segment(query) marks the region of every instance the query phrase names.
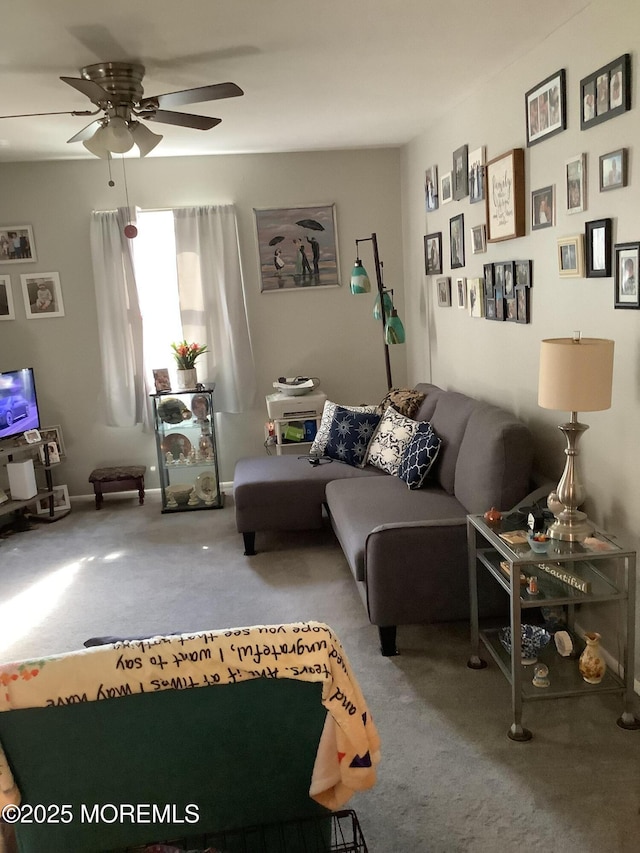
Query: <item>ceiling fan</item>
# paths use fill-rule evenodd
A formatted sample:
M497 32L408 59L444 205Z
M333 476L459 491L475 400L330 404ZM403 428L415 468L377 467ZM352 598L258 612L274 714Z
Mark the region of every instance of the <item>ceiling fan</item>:
M126 153L136 144L142 157L148 154L163 139L162 135L154 133L138 119L203 130L211 129L220 123L222 119L175 111L169 108L244 95L240 87L230 82L208 85L145 98L142 83L146 68L141 63L126 61L97 63L81 68L79 78L62 76L60 79L86 96L96 108L95 110L36 113L27 115L101 115L67 141L71 143L80 142L95 156L106 159L114 153ZM0 118L27 117L21 116L1 116Z

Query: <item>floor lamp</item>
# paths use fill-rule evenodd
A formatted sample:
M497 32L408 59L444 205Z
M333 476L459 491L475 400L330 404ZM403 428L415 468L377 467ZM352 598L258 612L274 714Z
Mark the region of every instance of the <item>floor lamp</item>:
M369 237L356 239L356 258L351 277L351 294L358 295L371 292L371 282L359 256L359 244L365 242L372 242L377 289L377 297L374 305L373 314L375 319L380 319L382 324L387 385L390 391L393 386L388 345L405 343L405 331L402 323L393 304L393 290L384 288L383 277L383 264L380 260L376 232Z
M578 442L582 434L588 429L588 425L578 422L578 411L602 411L611 407L614 341L605 339L582 338L579 332L575 332L572 338L549 339L541 341L538 403L542 408L563 410L571 412L570 422L558 425L566 440L566 459L565 468L557 488L557 493L560 503L564 506L547 532L550 538L566 541L581 541L593 532L594 526L578 508L585 501L586 493L578 469Z

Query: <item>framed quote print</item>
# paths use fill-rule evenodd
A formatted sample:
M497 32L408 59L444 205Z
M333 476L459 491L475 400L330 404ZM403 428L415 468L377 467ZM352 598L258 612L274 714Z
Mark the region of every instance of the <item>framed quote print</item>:
M489 161L486 166L486 200L487 242L496 242L525 236L525 190L524 149L515 148Z

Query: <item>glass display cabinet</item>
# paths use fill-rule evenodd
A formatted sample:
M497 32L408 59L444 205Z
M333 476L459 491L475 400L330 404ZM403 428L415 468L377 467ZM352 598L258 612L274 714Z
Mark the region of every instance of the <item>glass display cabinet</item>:
M172 512L222 508L225 496L220 489L214 410L214 389L168 392L152 394L154 410L154 424L157 450L163 513Z

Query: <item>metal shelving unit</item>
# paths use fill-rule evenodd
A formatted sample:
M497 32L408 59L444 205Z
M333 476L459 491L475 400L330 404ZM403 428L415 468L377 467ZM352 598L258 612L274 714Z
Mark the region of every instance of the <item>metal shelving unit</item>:
M467 522L468 557L471 604L471 653L468 666L475 669L485 668L486 662L479 656L481 642L511 684L513 722L507 735L514 741L531 740L532 733L522 726L523 703L527 701L582 696L604 693L620 693L623 698L623 712L617 723L622 728L636 730L640 725L633 712L634 698L636 551L622 545L615 539L601 532L594 533L592 545L551 540L547 554L534 553L527 545L510 545L499 535L524 527L524 519L506 520L490 525L479 515L468 515ZM574 630L576 605L621 601L627 614L620 629L624 637L623 665L624 677L608 669L600 684L588 684L581 678L575 657L563 658L557 653L553 642L540 652L538 659L549 666L551 683L547 688L536 688L532 683L533 668L521 664L521 627L523 615L535 608L562 605L567 607L567 628ZM477 574L479 565L508 593L510 601L511 655L501 645L498 628L479 629ZM538 594L530 594L520 582L520 574L537 577ZM576 586L549 573L541 567L546 566L558 574L569 570ZM508 574L500 567L501 562L508 566Z

